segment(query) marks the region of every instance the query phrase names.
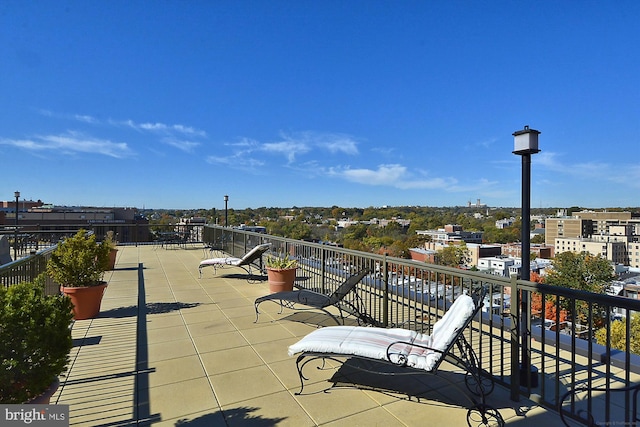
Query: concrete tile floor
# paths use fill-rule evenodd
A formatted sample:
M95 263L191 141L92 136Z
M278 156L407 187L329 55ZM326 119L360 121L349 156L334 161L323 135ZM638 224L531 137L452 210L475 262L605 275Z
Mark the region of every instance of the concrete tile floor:
M231 268L219 271L217 276L207 269L199 279L197 266L203 255L201 247L167 249L151 246L119 247L116 269L105 276L109 282L99 318L75 322L73 329L74 346L68 371L51 403L70 404L70 425L75 426L349 426L386 426L466 425L468 401L445 382L431 376L418 383L426 390L422 398L407 399L406 393L385 393L348 387L331 387L329 380L336 371L308 370L314 375L305 385L305 395L295 395L300 386L294 358L287 357L287 347L315 328L314 324L332 324L324 314L286 312L279 314L275 304L262 304L259 322L255 323L254 299L268 292L266 283L250 284L239 275L243 270ZM512 402L507 390L497 387L487 401L499 410L506 423L522 426L560 423L558 415L538 407L530 401Z

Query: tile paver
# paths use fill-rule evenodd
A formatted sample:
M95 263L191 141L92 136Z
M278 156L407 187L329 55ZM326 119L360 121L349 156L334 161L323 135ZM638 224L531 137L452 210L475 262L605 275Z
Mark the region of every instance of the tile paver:
M136 425L163 426L242 426L249 425L308 426L377 426L466 425L467 401L450 390L442 393L426 386L425 398L408 400L405 395L356 389L352 387L331 387L329 380L336 370L321 371L309 366L314 375L305 385L305 395L296 395L301 385L293 358L287 356L287 346L322 324L334 324L328 316L314 312L298 313L264 305L261 309L259 323L255 323L254 298L268 292L267 282L247 283L242 270L232 268L221 270L217 276L208 271L199 279L197 269L203 253L200 247L189 249L166 249L150 246L120 247L116 269L105 276L109 283L98 319L76 322L73 329L75 346L71 353L71 367L52 402L70 405L70 426L113 426ZM488 401L498 407L508 424L538 425L543 422L559 421L558 416L528 402L526 413L517 409L523 402L510 402L508 391L497 386ZM143 281L139 283L137 266L143 266ZM138 307L138 300L145 302L146 307Z

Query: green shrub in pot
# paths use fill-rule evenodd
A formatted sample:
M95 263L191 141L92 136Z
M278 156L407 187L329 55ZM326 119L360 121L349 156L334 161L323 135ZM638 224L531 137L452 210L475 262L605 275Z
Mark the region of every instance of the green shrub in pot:
M101 284L104 273L109 267L110 242L104 241L98 244L95 234L91 234L82 229L73 236L64 239L52 253L47 265L47 272L55 282L65 287L81 287L96 286Z
M293 269L297 268L298 263L296 259L291 258L287 255L278 254L278 256L268 255L266 259L266 267L271 269L278 270L284 270Z
M7 404L24 403L42 394L57 378L65 369L72 344L70 325L72 318L72 305L68 297L61 295L45 296L44 291L45 276L41 275L31 283L27 282L0 288L0 403Z

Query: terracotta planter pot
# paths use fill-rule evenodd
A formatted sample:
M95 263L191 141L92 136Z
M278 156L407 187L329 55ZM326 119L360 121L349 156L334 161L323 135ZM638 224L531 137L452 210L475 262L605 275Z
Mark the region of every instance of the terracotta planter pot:
M272 269L267 267L267 273L269 285L271 293L281 292L288 291L292 291L294 285L296 274L296 269Z
M116 261L117 254L118 250L116 249L111 249L109 255L109 265L108 270L114 270Z
M87 287L69 287L61 286L61 290L65 295L69 296L74 306L73 312L74 314L74 319L81 320L94 318L99 314L102 298L107 285L106 281L99 285Z

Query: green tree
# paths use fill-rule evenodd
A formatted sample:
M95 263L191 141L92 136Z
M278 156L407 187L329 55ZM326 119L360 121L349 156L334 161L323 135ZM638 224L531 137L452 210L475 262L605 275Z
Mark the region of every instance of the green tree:
M282 229L285 237L300 240L306 239L310 238L312 234L311 229L309 225L304 223L293 221L288 221L283 225Z
M610 342L611 348L626 351L626 336L627 320L626 318L621 321L615 321L611 323L610 332L611 330ZM632 353L640 354L640 315L636 314L631 317L630 332L630 341L629 348ZM607 331L605 327L603 327L596 332L596 339L599 344L607 346Z
M458 245L450 245L446 247L439 251L436 255L436 264L454 267L459 267L468 263L470 260L469 252L465 243Z
M389 255L401 258L410 259L411 257L409 249L411 248L406 244L406 240L403 241L399 240L395 240L392 244L388 246L389 251Z
M343 215L342 214L344 211L344 209L337 206L333 206L331 210L331 216L336 219L341 219Z
M541 244L545 243L545 238L543 235L537 234L531 239L531 243L536 244Z
M546 276L545 282L552 285L565 287L597 293L604 293L611 282L615 277L613 268L609 261L603 258L599 255L595 256L585 252L579 253L567 252L563 252L555 256L552 262L553 269Z
M345 229L344 237L345 241L348 240L361 240L368 236L368 231L367 233L368 226L365 224L357 224L350 226Z
M577 254L572 252L564 252L555 256L552 262L553 269L547 273L545 280L547 284L603 294L615 277L613 268L609 261L599 256L594 256L585 252ZM577 301L575 315L582 322L586 322L588 318L588 306L586 302ZM606 314L598 307L594 305L593 309L594 321L597 326L601 325ZM571 311L569 300L563 300L562 307L569 312Z

